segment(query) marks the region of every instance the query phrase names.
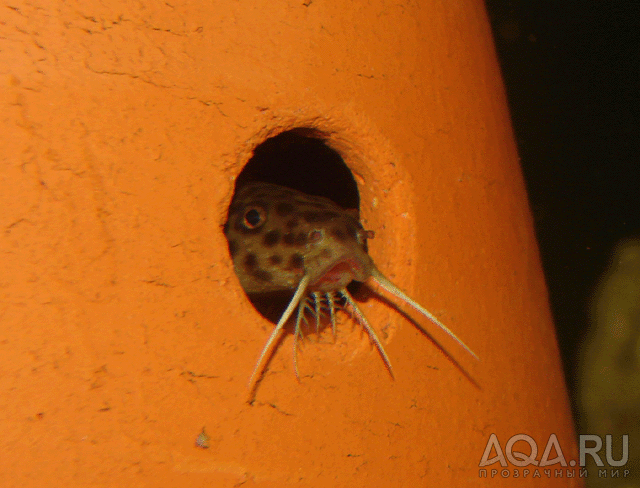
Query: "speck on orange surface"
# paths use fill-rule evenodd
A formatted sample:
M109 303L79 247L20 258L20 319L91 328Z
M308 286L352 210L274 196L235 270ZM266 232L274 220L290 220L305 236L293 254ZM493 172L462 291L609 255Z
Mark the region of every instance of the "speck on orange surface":
M511 464L507 473L481 475L480 461L492 433L504 444L515 434L527 434L539 444L538 460L551 434L555 435L567 461L577 459L572 426L539 259L488 24L481 2L404 4L383 2L147 2L14 2L0 13L1 130L0 135L0 470L1 486L190 486L314 486L319 487L514 486L514 472L519 469L518 487L542 483ZM379 268L453 329L482 359L475 361L429 322L415 318L434 337L431 341L389 305L372 298L361 305L376 330L381 331L397 377L393 380L359 328L343 315L336 343L307 342L300 356L301 382L292 374L291 335L278 347L251 406L246 402L248 377L273 325L254 311L235 278L221 229L237 175L255 147L267 137L294 127L316 127L330 135L328 143L340 151L359 185L363 222L377 233L369 249ZM581 480L557 475L558 463L541 472L545 486L578 486Z

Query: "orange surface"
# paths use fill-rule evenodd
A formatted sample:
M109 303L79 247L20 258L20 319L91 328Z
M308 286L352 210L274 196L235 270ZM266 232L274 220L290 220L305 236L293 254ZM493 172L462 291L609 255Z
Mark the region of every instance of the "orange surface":
M540 263L487 19L482 4L360 2L147 2L14 2L0 13L1 130L0 220L0 485L24 487L61 486L370 486L577 486L577 478L480 478L478 465L490 435L495 432L504 447L510 435L526 433L539 442L539 457L550 434L556 434L567 460L576 459L571 422ZM377 232L369 250L380 269L450 326L482 359L477 363L427 321L418 320L451 355L445 354L398 313L373 298L361 305L375 328L387 331L385 345L397 375L392 381L366 337L343 316L337 344L308 342L300 357L301 384L293 376L289 335L277 350L252 406L246 403L248 377L273 326L253 310L235 278L221 229L236 178L256 144L284 129L298 126L317 127L332 134L329 143L341 151L359 184L365 226ZM203 425L210 437L208 450L194 446Z

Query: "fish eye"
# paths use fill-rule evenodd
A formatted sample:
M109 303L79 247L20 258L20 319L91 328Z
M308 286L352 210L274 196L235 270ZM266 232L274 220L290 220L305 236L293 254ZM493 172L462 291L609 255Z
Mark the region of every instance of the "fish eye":
M262 226L266 221L266 214L263 208L259 207L250 207L245 210L242 221L243 226L248 229L253 230L258 228Z

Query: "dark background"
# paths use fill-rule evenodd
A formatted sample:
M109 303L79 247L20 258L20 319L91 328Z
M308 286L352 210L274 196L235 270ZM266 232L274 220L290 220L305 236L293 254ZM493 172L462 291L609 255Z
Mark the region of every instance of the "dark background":
M599 278L607 269L613 247L622 238L640 236L640 1L573 1L559 0L550 2L486 0L510 106L511 115L533 214L569 390L575 389L576 355L589 323L589 302Z

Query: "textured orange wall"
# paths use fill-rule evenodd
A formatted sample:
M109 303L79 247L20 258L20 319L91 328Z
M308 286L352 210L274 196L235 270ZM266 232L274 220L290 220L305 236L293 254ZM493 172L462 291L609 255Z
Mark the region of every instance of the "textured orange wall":
M567 460L576 458L569 410L533 231L489 28L482 4L357 2L142 2L15 2L0 12L1 129L0 216L0 472L3 486L412 486L513 486L514 479L480 479L478 465L491 432L504 444L512 434L527 433L543 445L551 433L558 435ZM302 383L293 377L289 336L277 350L252 407L246 403L248 377L272 326L251 308L233 272L221 229L236 177L255 145L279 130L312 125L332 134L329 143L340 150L359 183L365 227L377 231L369 251L381 269L452 328L482 359L477 363L426 320L418 320L451 355L447 356L396 312L372 298L361 306L377 330L386 330L386 348L397 374L394 382L360 330L343 318L337 345L308 342L301 356ZM205 425L211 448L198 450L193 443ZM551 477L544 486L575 486L578 481ZM519 487L541 482L531 477L517 480Z

